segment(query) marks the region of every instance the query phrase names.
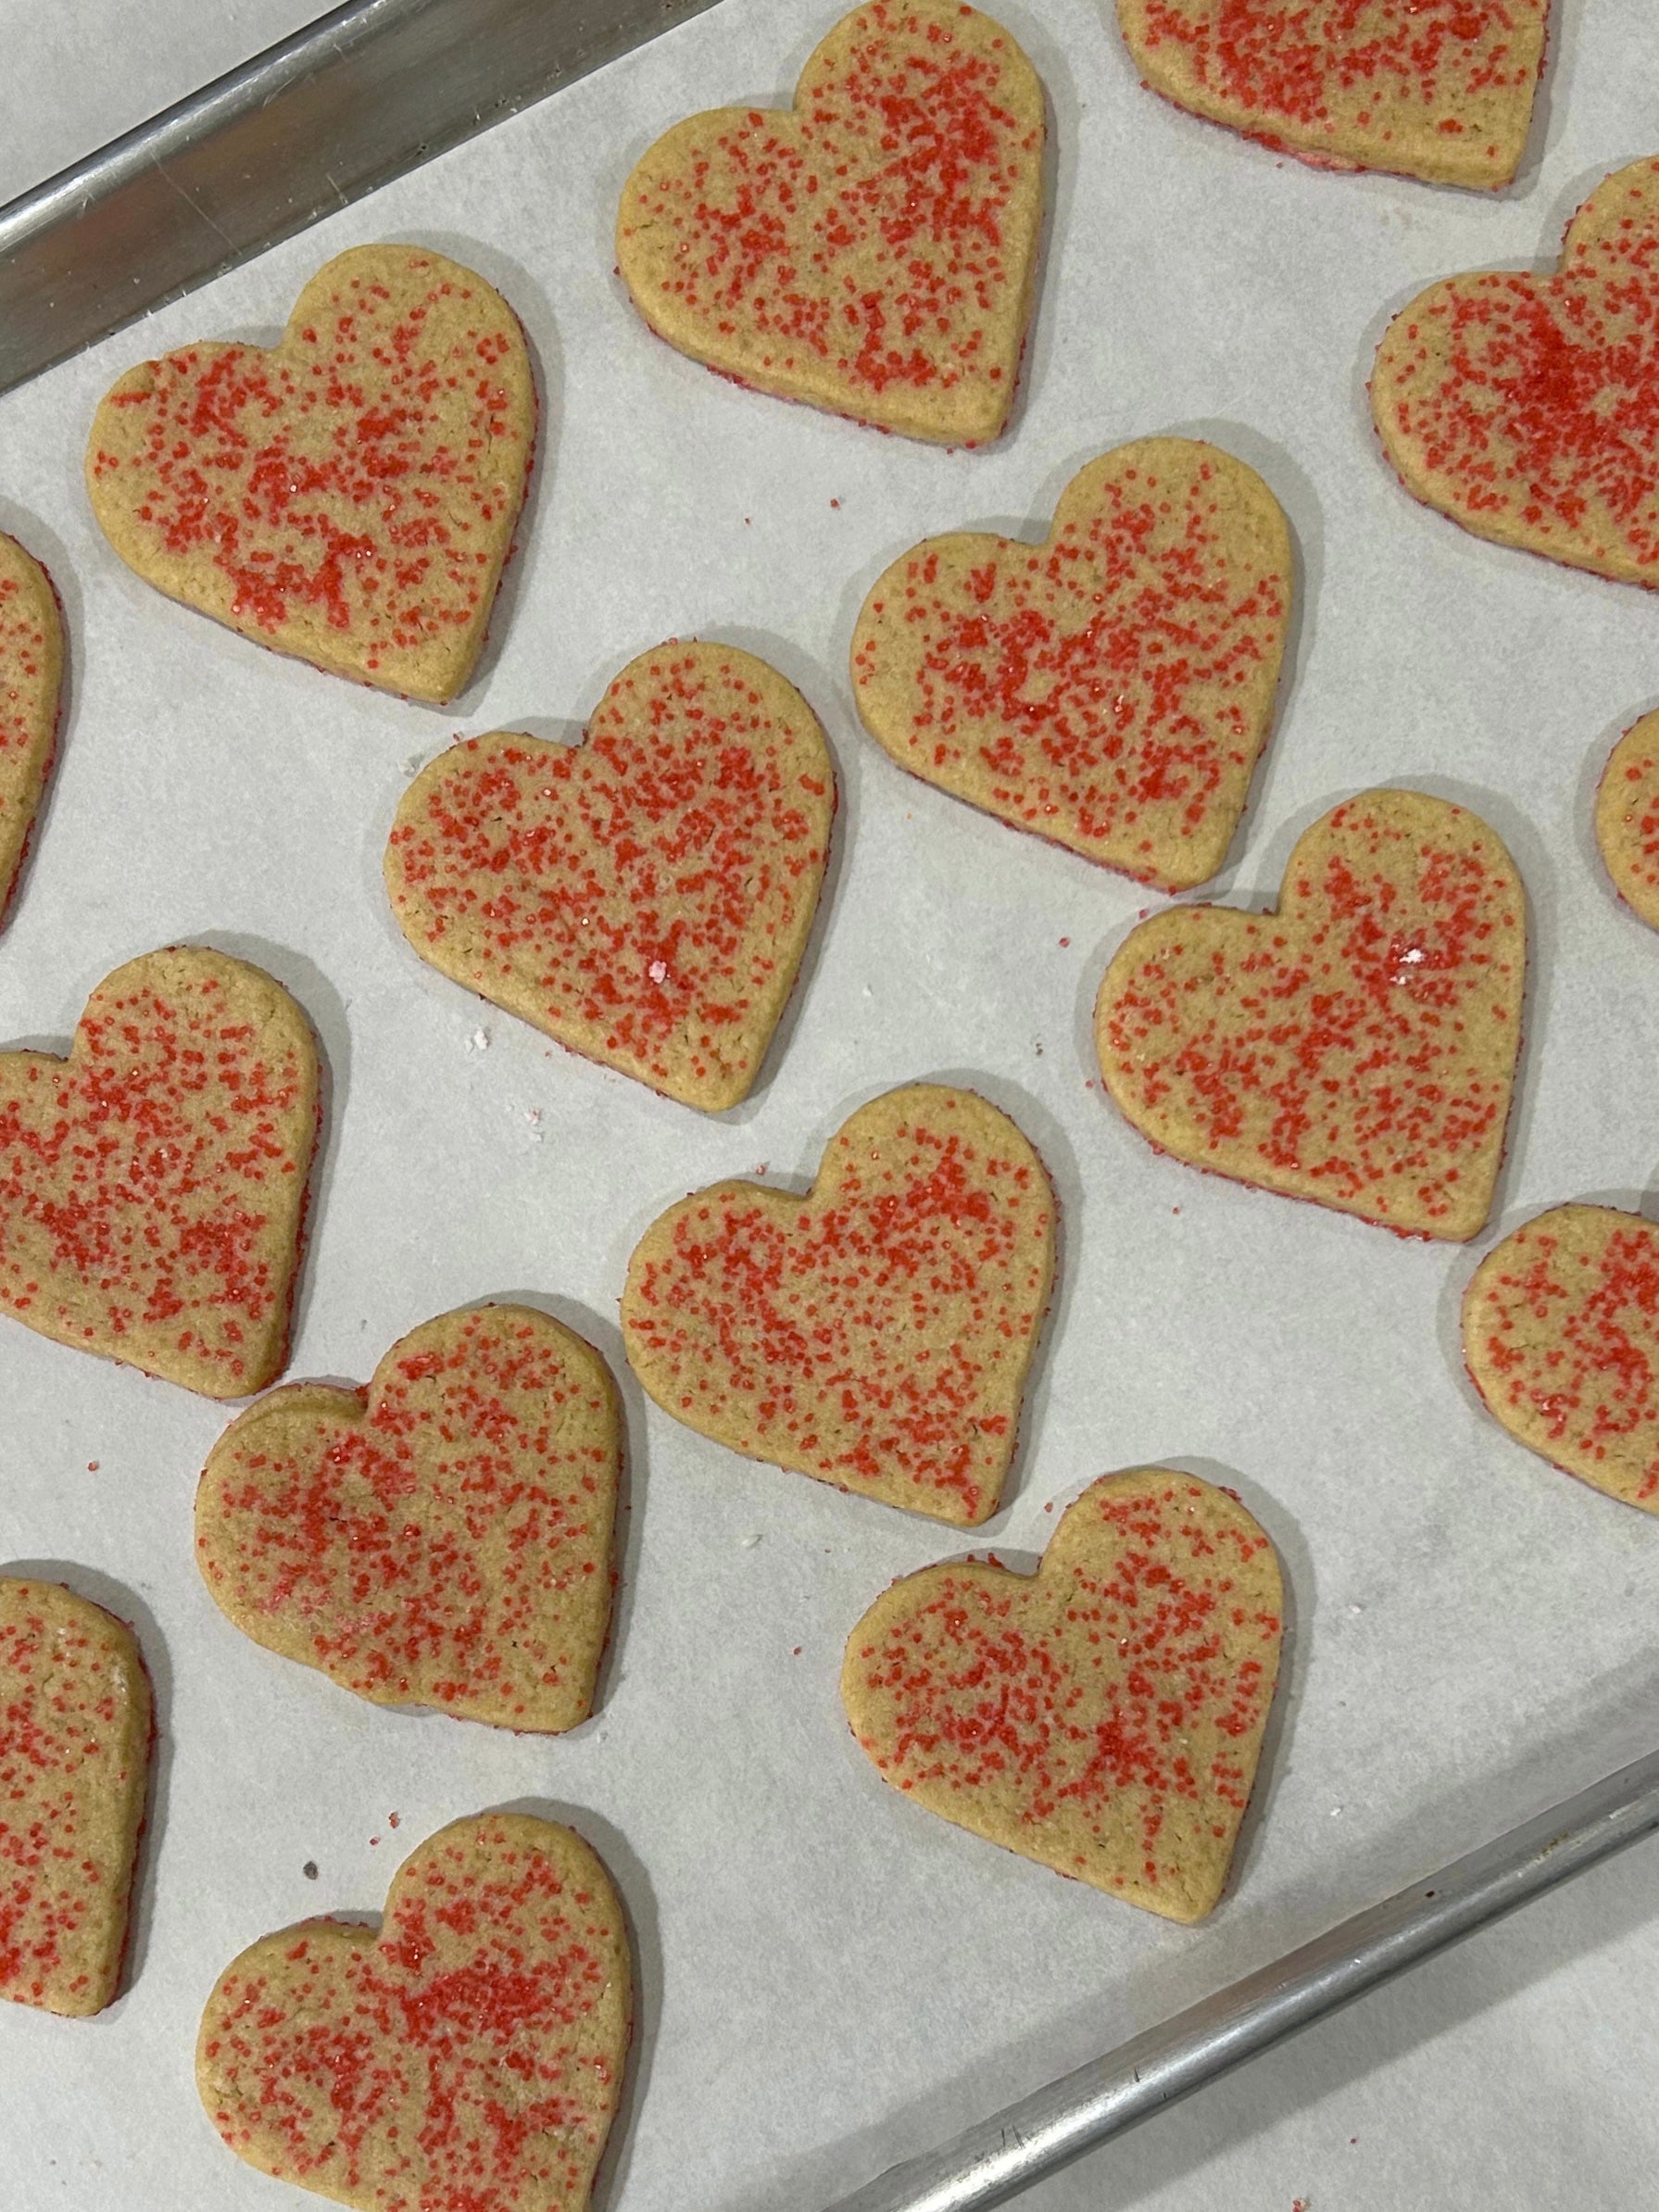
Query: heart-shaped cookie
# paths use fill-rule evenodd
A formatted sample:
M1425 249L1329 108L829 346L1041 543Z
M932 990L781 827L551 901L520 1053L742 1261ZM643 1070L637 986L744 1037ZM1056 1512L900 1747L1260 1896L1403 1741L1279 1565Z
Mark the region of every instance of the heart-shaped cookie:
M1271 719L1293 586L1289 531L1277 502L1255 472L1218 448L1185 439L1151 439L1119 447L1085 466L1062 495L1048 540L1037 546L976 533L925 539L882 574L864 602L850 652L854 696L865 726L903 768L991 813L1146 882L1184 889L1221 868Z
M1659 713L1646 715L1624 734L1611 752L1598 787L1595 813L1595 833L1603 861L1618 893L1643 922L1659 930Z
M1283 1596L1276 1557L1265 1532L1231 1495L1188 1475L1150 1468L1099 1480L1062 1515L1035 1577L973 1561L938 1565L900 1579L875 1601L850 1634L842 1670L842 1697L854 1734L885 1779L926 1808L1013 1851L1176 1921L1197 1921L1218 1901L1251 1791L1276 1679Z
M1470 1375L1493 1417L1522 1443L1600 1490L1653 1513L1659 1513L1659 1227L1638 1214L1601 1205L1565 1204L1534 1218L1504 1238L1485 1257L1465 1291L1463 1311L1464 1356Z
M47 574L16 541L0 533L0 918L4 917L19 873L52 760L58 721L64 656L62 625L55 590Z
M1301 836L1287 865L1278 910L1257 915L1204 905L1161 911L1132 931L1108 968L1096 1004L1096 1043L1106 1087L1125 1117L1161 1150L1239 1181L1322 1203L1405 1233L1463 1241L1486 1221L1502 1156L1520 1037L1526 936L1524 892L1509 855L1492 830L1467 811L1411 790L1374 790L1336 807Z
M673 1418L740 1452L936 1519L974 1526L993 1514L1014 1448L1024 1384L1048 1304L1053 1268L1055 1202L1042 1163L1015 1124L974 1093L920 1084L887 1093L856 1112L832 1139L805 1199L739 1181L715 1185L668 1209L643 1236L631 1259L622 1306L626 1357L650 1397Z
M453 1313L425 1324L396 1343L360 1393L303 1384L283 1387L242 1414L214 1447L197 1489L196 1560L217 1604L251 1639L379 1704L419 1704L521 1730L561 1733L587 1717L609 1617L621 1414L604 1360L577 1336L537 1311L507 1305Z
M1512 270L1478 272L1433 284L1393 318L1378 349L1371 387L1373 411L1383 444L1408 491L1476 534L1621 581L1659 586L1659 159L1646 158L1612 174L1581 208L1568 229L1559 274L1547 278Z
M0 1577L0 1997L79 2017L101 2011L117 1993L126 1942L129 1904L143 1820L152 1738L152 1703L144 1663L131 1630L103 1609L55 1583Z
M433 1836L405 1861L391 1882L383 1929L317 1919L257 1941L224 1971L206 2006L196 2047L197 2084L207 2114L229 2146L255 2168L363 2212L584 2212L619 2100L631 2031L631 1967L622 1910L599 1857L571 1829L523 1815L495 1813L459 1820Z
M1495 190L1512 181L1523 153L1544 54L1549 0L1117 0L1120 25L1128 49L1150 87L1179 107L1320 166L1376 169L1455 185Z
M0 1309L54 1340L107 1355L213 1398L233 1398L266 1387L283 1368L320 1100L317 1051L304 1013L263 971L210 950L175 947L142 956L107 976L88 999L67 1060L31 1050L0 1053Z
M117 554L156 588L265 645L381 689L441 703L457 694L474 669L527 485L536 427L536 398L527 346L513 310L478 274L424 248L385 245L354 247L327 264L301 291L282 342L270 351L236 344L194 344L127 371L97 408L85 468L93 509Z
M667 132L642 157L623 188L615 234L618 264L640 313L668 344L747 384L924 440L968 445L997 437L1008 419L1032 299L1042 206L1044 90L1016 42L995 19L954 0L869 0L831 30L806 63L790 111L732 107L698 113Z
M765 662L728 646L672 642L636 658L610 685L579 748L505 732L462 741L427 765L403 797L385 855L386 884L399 927L429 963L574 1049L710 1112L731 1106L748 1095L788 996L809 936L824 870L836 798L834 772L819 723L798 692Z

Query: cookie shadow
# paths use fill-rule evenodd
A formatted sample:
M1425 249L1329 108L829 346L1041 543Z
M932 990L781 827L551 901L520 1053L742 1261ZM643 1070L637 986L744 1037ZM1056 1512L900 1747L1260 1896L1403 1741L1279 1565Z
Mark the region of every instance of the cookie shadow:
M1547 157L1561 135L1560 116L1573 107L1572 88L1579 65L1585 0L1553 0L1546 23L1545 52L1533 103L1527 140L1514 178L1499 197L1518 198L1530 193L1539 181Z
M56 725L39 802L10 886L0 885L0 935L22 903L37 865L37 855L48 837L56 808L63 761L69 745L85 672L84 597L66 543L31 510L0 496L0 530L11 536L44 569L57 603L64 639L64 660Z
M660 1917L654 1892L643 1865L617 1829L586 1808L537 1798L521 1798L490 1808L495 1812L523 1815L570 1828L596 1851L610 1877L621 1904L634 1976L632 2036L622 2088L605 2151L596 2175L590 2202L595 2208L621 2207L632 2160L639 2114L646 2101L662 2016L665 1976Z
M473 1304L519 1304L545 1313L578 1336L603 1358L617 1392L621 1417L613 1551L616 1581L606 1638L596 1674L590 1713L584 1720L548 1742L580 1741L602 1716L612 1692L626 1678L625 1649L635 1602L642 1540L642 1515L637 1509L648 1484L647 1425L645 1395L627 1361L621 1328L570 1297L521 1288L500 1291Z
M1053 272L1058 243L1072 236L1083 107L1063 47L1056 41L1046 22L1024 6L1005 2L996 7L997 19L1011 31L1040 80L1044 104L1045 135L1041 170L1042 214L1033 271L1031 299L1009 417L999 437L981 449L996 451L1017 438L1044 385L1054 346L1059 291Z
M1081 1248L1087 1210L1087 1188L1071 1142L1061 1124L1033 1094L1008 1078L981 1070L944 1069L916 1075L914 1081L949 1086L982 1097L1014 1123L1041 1158L1056 1199L1052 1288L1033 1351L1021 1398L1015 1442L995 1513L979 1527L989 1528L1019 1497L1039 1447L1050 1396L1053 1362L1067 1332L1079 1276L1074 1248Z
M1431 773L1414 777L1410 786L1456 805L1485 821L1500 836L1514 861L1522 884L1527 924L1526 961L1521 999L1521 1034L1513 1079L1510 1113L1488 1220L1504 1212L1519 1163L1526 1154L1537 1110L1535 1071L1545 1052L1544 982L1554 971L1560 938L1560 893L1556 863L1532 823L1505 794Z
M541 284L520 261L481 238L433 230L396 233L386 243L433 248L478 273L498 292L515 314L524 336L536 398L537 413L532 462L512 541L506 557L479 660L462 690L447 702L409 702L433 708L438 714L471 712L496 672L508 635L515 626L527 576L539 543L544 480L552 471L563 387L563 354L550 302Z
M1215 1909L1219 1910L1239 1891L1260 1853L1261 1840L1284 1774L1290 1769L1293 1732L1304 1704L1318 1584L1312 1552L1299 1525L1276 1498L1254 1480L1224 1463L1177 1453L1154 1463L1194 1477L1235 1495L1268 1534L1280 1564L1282 1592L1280 1658L1277 1683L1260 1749L1255 1779L1234 1845L1226 1883Z
M351 1044L345 1000L318 967L304 955L259 937L238 932L208 931L182 940L191 947L217 950L250 963L270 975L286 990L305 1014L317 1047L320 1076L318 1140L309 1175L302 1221L301 1253L288 1333L288 1352L301 1340L314 1294L314 1258L338 1165L342 1125L348 1100Z
M154 1921L161 1845L170 1795L173 1757L172 1726L173 1672L168 1648L153 1612L124 1584L75 1562L49 1559L17 1561L0 1565L0 1575L59 1584L106 1611L131 1629L138 1643L152 1699L152 1739L144 1812L132 1883L126 1945L115 1997L93 2021L113 2021L122 2015L128 1994L138 1984L148 1954Z
M1326 536L1323 509L1313 484L1288 451L1246 424L1221 418L1180 421L1161 434L1211 442L1249 465L1263 480L1288 519L1292 554L1292 604L1271 722L1226 854L1214 876L1202 887L1206 892L1224 885L1239 848L1251 813L1271 818L1271 801L1281 756L1290 746L1295 707L1318 632L1317 608L1323 593L1326 566Z
M836 805L831 823L827 861L813 917L797 973L750 1090L736 1105L709 1118L723 1126L743 1127L762 1110L786 1060L830 942L843 899L848 849L856 844L862 810L861 773L845 757L849 749L821 703L834 698L837 723L847 722L846 703L819 663L791 641L777 635L724 623L696 633L699 641L729 645L760 658L794 685L820 723L835 781Z

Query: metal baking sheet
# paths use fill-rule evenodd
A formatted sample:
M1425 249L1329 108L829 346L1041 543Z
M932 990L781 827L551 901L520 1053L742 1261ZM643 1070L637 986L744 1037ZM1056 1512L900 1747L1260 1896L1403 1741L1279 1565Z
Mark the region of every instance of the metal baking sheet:
M713 0L350 0L0 210L0 393L18 383L534 102L706 6Z
M610 231L622 177L651 137L694 106L781 99L836 7L790 0L723 3L0 400L0 515L57 577L76 648L57 783L0 951L0 1040L63 1045L91 985L129 955L170 939L208 940L263 961L312 1012L332 1065L330 1133L292 1373L359 1378L403 1328L470 1297L538 1296L620 1361L614 1305L631 1244L662 1203L707 1180L757 1172L798 1189L852 1105L918 1075L969 1080L1012 1112L1044 1151L1064 1204L1062 1270L1009 1504L984 1540L1028 1565L1062 1504L1103 1470L1162 1459L1233 1483L1276 1538L1294 1593L1285 1691L1231 1896L1198 1930L1162 1925L1002 1854L893 1799L847 1738L834 1689L841 1640L875 1589L952 1549L948 1533L735 1458L660 1417L627 1382L631 1505L617 1638L596 1719L555 1746L368 1708L245 1643L210 1607L189 1558L194 1480L224 1414L182 1394L0 1326L0 1556L53 1563L137 1621L158 1680L165 1748L130 1992L99 2024L0 2018L8 2183L20 2206L247 2212L283 2196L224 2153L195 2102L188 2058L204 1994L235 1949L307 1912L376 1913L394 1855L444 1820L494 1803L564 1809L607 1854L632 1911L643 1986L638 2060L604 2201L633 2212L746 2212L829 2201L1649 1747L1659 1530L1533 1461L1489 1425L1461 1377L1455 1304L1475 1258L1223 1184L1155 1158L1099 1096L1087 1019L1102 966L1150 895L912 785L858 733L844 671L853 613L876 573L924 532L970 525L1039 534L1059 488L1089 454L1154 430L1213 436L1263 471L1297 530L1301 608L1278 726L1218 897L1264 903L1298 832L1346 791L1395 779L1466 799L1511 842L1531 896L1535 956L1520 1102L1492 1235L1570 1195L1638 1204L1653 1169L1648 1099L1659 1035L1659 943L1615 904L1590 842L1590 794L1615 734L1655 702L1650 598L1477 543L1407 501L1374 449L1363 382L1386 317L1428 280L1463 268L1548 265L1569 211L1606 170L1651 147L1642 0L1564 8L1548 96L1518 187L1489 202L1389 179L1321 176L1175 114L1142 91L1094 0L1000 7L1049 84L1056 143L1047 266L1014 426L995 449L945 455L738 392L650 340L612 275ZM448 715L370 696L262 653L145 591L99 540L79 488L80 449L97 394L136 357L200 334L274 337L298 284L328 253L371 236L421 238L478 266L514 300L537 351L549 435L484 671ZM406 776L459 727L572 735L613 672L645 645L690 633L728 637L774 660L824 716L841 778L838 856L802 986L757 1097L711 1123L565 1055L420 967L384 911L378 854ZM1536 2055L1508 2046L1501 2093L1517 2113L1565 2100L1598 2121L1550 2137L1495 2126L1459 2193L1474 2206L1640 2201L1652 2156L1632 2055L1656 2047L1642 1978L1589 1965L1568 2037ZM1494 2084L1449 2064L1421 2070L1414 2129L1342 2147L1344 2212L1426 2201ZM1210 2147L1200 2174L1143 2166L1149 2205L1269 2204L1245 2130ZM1030 2193L1038 2212L1100 2204L1092 2163Z

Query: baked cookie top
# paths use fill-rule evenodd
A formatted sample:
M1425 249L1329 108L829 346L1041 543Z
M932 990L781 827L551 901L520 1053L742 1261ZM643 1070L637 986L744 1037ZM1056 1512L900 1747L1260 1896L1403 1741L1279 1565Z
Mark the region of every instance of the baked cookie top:
M101 2011L117 1994L126 1944L131 1891L144 1815L152 1736L152 1706L146 1672L132 1632L104 1609L55 1583L0 1577L0 1996L71 2017Z
M58 722L64 658L63 626L55 590L44 570L13 539L0 533L0 919L4 918L22 864L53 756Z
M105 979L89 998L67 1059L31 1050L0 1053L0 1309L56 1341L107 1355L213 1398L234 1398L266 1387L283 1366L310 1163L318 1137L320 1096L317 1051L305 1014L263 971L209 949L175 947L140 956Z
M1324 166L1378 169L1455 185L1495 190L1512 181L1523 153L1544 54L1549 0L1117 0L1120 25L1131 54L1152 88L1186 109Z
M1370 391L1381 443L1409 492L1476 534L1621 581L1659 585L1659 158L1635 161L1604 180L1569 226L1558 274L1495 270L1451 278L1427 288L1395 316L1378 348Z
M997 437L1008 420L1032 297L1042 207L1044 90L1018 44L997 20L954 0L870 0L835 26L806 62L789 111L736 107L703 112L672 128L645 153L623 187L615 233L619 269L642 316L670 345L748 385L924 440L970 445Z
M94 512L117 554L148 584L258 642L380 689L442 703L462 689L476 663L529 479L536 426L536 396L527 346L513 309L481 276L427 248L373 244L338 255L304 286L278 346L196 343L126 371L97 408L85 470Z
M647 1230L632 1256L621 1308L626 1357L649 1396L673 1418L740 1452L936 1519L975 1525L994 1513L1014 1449L1024 1384L1048 1304L1053 1268L1056 1203L1041 1161L1015 1124L979 1097L943 1086L915 1085L887 1093L857 1111L831 1140L806 1198L736 1181L715 1185L671 1207Z
M213 1449L197 1489L196 1560L216 1603L251 1639L379 1704L419 1704L517 1729L559 1733L587 1717L610 1611L621 1409L602 1358L571 1330L535 1310L506 1305L457 1312L425 1323L393 1346L362 1392L302 1383L283 1388L241 1414Z
M1371 790L1333 809L1301 836L1287 865L1277 909L1261 915L1203 905L1156 913L1131 932L1106 971L1096 1005L1096 1044L1106 1088L1125 1117L1160 1150L1225 1176L1343 1211L1405 1233L1461 1241L1485 1224L1502 1156L1520 1037L1526 941L1525 896L1511 858L1494 833L1470 811L1422 793Z
M1284 1601L1276 1556L1264 1530L1231 1495L1188 1475L1150 1468L1095 1482L1063 1514L1034 1577L972 1560L930 1567L893 1584L866 1612L847 1641L841 1694L855 1736L886 1780L921 1805L1005 1847L1174 1920L1197 1921L1218 1902L1250 1795L1276 1679Z
M833 766L817 718L794 686L765 662L729 646L671 642L635 658L610 684L579 748L503 732L463 741L430 762L402 798L384 859L385 879L396 923L424 961L568 1046L702 1111L720 1112L748 1096L790 992L808 940L826 863L836 796Z
M1465 1291L1463 1308L1464 1353L1470 1376L1495 1419L1522 1443L1600 1490L1651 1513L1659 1513L1659 1227L1640 1215L1602 1205L1565 1204L1540 1214L1502 1239L1483 1260Z
M1272 715L1293 588L1288 524L1272 494L1254 471L1217 447L1187 439L1151 438L1119 447L1085 465L1064 490L1042 545L965 532L924 540L890 566L867 595L853 637L850 673L863 724L903 768L995 815L1147 883L1185 889L1222 867Z
M368 2212L584 2212L621 2093L631 2029L631 1968L623 1911L598 1855L569 1829L522 1814L490 1813L457 1821L419 1846L394 1876L381 1930L320 1918L258 1940L231 1964L207 2000L197 2042L196 2081L207 2114L228 2146L256 2169Z
M1618 893L1642 921L1659 929L1659 710L1641 718L1614 746L1597 789L1594 832L1603 861Z

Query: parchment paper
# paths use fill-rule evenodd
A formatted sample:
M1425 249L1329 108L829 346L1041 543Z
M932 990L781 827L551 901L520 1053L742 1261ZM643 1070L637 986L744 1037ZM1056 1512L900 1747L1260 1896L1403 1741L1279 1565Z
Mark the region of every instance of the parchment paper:
M1615 735L1659 698L1659 610L1650 597L1477 542L1405 497L1372 440L1363 383L1388 315L1441 273L1552 261L1567 215L1608 169L1656 147L1650 0L1559 0L1555 60L1522 181L1502 199L1313 172L1175 113L1142 91L1097 0L1000 5L1049 86L1056 148L1048 266L1013 429L989 452L948 455L740 392L649 338L613 275L610 229L622 178L651 136L697 106L784 100L836 2L724 0L724 6L0 402L0 514L57 579L74 638L73 694L56 786L0 953L0 1042L63 1048L90 987L125 958L170 940L207 941L261 962L307 1006L328 1052L333 1099L291 1375L361 1380L397 1334L468 1299L534 1297L600 1345L623 1383L632 1463L621 1614L596 1718L554 1744L371 1707L244 1640L212 1607L190 1557L193 1487L224 1411L0 1323L0 1562L43 1564L137 1623L157 1686L163 1748L129 1995L92 2025L0 2007L0 2204L82 2212L242 2212L299 2201L224 2152L195 2102L190 2052L204 1995L235 1950L307 1913L375 1914L401 1854L450 1817L501 1803L567 1813L607 1856L632 1913L642 1997L634 2084L602 2202L633 2212L804 2212L1650 1746L1659 1525L1558 1475L1497 1430L1461 1377L1456 1301L1480 1251L1528 1214L1569 1196L1639 1204L1658 1157L1659 940L1615 903L1589 831L1592 787ZM1155 430L1213 437L1263 472L1297 531L1301 606L1278 725L1217 898L1265 903L1297 834L1342 794L1395 780L1466 800L1509 841L1530 892L1535 947L1519 1102L1492 1228L1468 1251L1414 1242L1160 1161L1100 1098L1087 1022L1102 966L1151 895L914 784L858 731L844 669L853 613L876 573L923 533L965 526L1041 534L1059 489L1093 453ZM1233 1484L1276 1538L1294 1596L1282 1698L1231 1894L1206 1926L1179 1930L1009 1856L896 1799L850 1741L835 1691L844 1635L886 1581L958 1549L949 1532L735 1457L648 1410L622 1362L614 1303L636 1235L672 1198L730 1174L805 1188L824 1141L858 1102L921 1075L970 1082L1013 1113L1043 1151L1064 1204L1061 1276L1008 1505L985 1540L1029 1565L1063 1502L1102 1471L1163 1460ZM332 252L375 236L428 241L486 272L524 317L545 386L545 458L481 677L449 712L388 700L267 654L147 591L100 541L81 491L80 453L95 397L132 361L198 334L275 338L297 286ZM563 1053L422 967L390 922L379 854L406 777L459 728L574 735L614 671L644 646L691 633L732 639L776 662L824 717L841 777L836 861L805 974L756 1097L713 1122ZM1636 2206L1652 2186L1654 1940L1621 1890L1619 1972L1577 1967L1524 2017L1507 1968L1450 2004L1510 2003L1473 2060L1440 2069L1404 2030L1337 2030L1332 2064L1241 2077L1187 2134L1034 2192L1034 2212L1131 2201L1172 2206ZM1600 1942L1596 1879L1521 1947L1536 1972Z

